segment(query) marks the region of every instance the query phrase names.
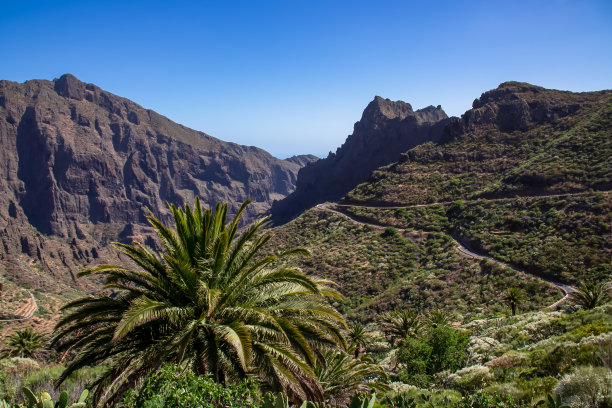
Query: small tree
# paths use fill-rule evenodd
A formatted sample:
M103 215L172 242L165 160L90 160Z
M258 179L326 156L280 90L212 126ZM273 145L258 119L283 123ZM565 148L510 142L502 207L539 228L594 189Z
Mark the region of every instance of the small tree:
M509 288L505 293L503 299L508 305L511 308L512 316L516 315L517 308L520 303L524 300L524 295L522 291L518 288Z
M35 357L36 353L42 348L45 343L44 337L30 328L27 328L21 331L18 331L8 337L5 346L0 354L9 357L27 357L31 358Z
M433 327L449 325L451 319L451 315L447 312L441 309L436 309L431 311L427 315L427 320Z
M582 283L576 290L576 291L569 294L569 300L578 306L584 309L592 309L605 303L610 301L611 297L610 293L612 288L610 282L588 282L586 283Z
M407 337L416 337L420 331L423 325L419 314L411 310L398 310L381 315L381 323L382 329L389 338L392 346L394 346L395 340L398 339L402 340Z
M398 361L403 367L398 375L401 380L420 387L429 387L428 383L432 375L445 370L455 371L463 366L467 358L467 347L469 343L469 336L465 333L446 325L435 327L430 327L421 338L406 338L398 350Z
M359 358L361 350L366 348L373 340L371 333L369 333L361 323L358 322L353 325L349 327L347 334L347 338L349 342L350 348L354 349L354 358Z

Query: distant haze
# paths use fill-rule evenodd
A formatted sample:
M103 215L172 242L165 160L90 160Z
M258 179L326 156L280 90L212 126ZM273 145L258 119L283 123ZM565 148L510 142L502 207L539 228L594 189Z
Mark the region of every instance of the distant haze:
M530 1L498 2L486 1L452 2L369 1L249 2L130 1L48 2L3 0L0 16L0 46L3 55L0 67L0 78L21 82L32 78L51 79L70 72L84 81L130 99L177 122L227 141L261 147L281 158L310 152L322 158L342 144L363 110L375 95L408 102L416 109L439 104L449 115L460 116L482 92L512 79L551 88L579 91L612 89L612 1Z

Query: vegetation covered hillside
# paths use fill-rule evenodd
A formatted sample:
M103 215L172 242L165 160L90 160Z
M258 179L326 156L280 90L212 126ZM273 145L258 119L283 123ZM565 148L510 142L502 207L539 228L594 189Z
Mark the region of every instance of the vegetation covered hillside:
M571 195L544 197L526 197L491 200L458 200L454 202L416 207L404 207L391 209L359 207L342 207L343 211L352 216L375 223L417 230L448 232L472 248L537 275L566 282L574 283L581 280L606 279L611 276L612 242L612 198L609 191Z
M317 207L305 213L293 221L274 230L271 247L285 247L300 246L309 250L313 255L294 261L308 274L315 274L335 281L345 300L337 305L352 318L368 321L376 314L401 308L412 308L418 310L443 309L451 313L456 312L456 319L500 313L508 310L506 305L498 300L508 287L521 288L526 294L526 301L520 306L524 311L546 307L562 297L560 291L542 281L500 266L496 263L467 256L459 251L457 242L447 235L433 230L429 232L417 231L413 228L401 229L376 227L362 224L330 210Z
M474 102L474 107L451 125L451 138L445 143L421 145L405 153L401 161L375 171L370 180L349 193L342 202L354 208L339 207L351 215L383 225L449 233L467 245L532 273L566 282L609 277L611 272L612 244L609 191L612 181L612 91L574 93L548 90L526 84L510 82L484 94Z

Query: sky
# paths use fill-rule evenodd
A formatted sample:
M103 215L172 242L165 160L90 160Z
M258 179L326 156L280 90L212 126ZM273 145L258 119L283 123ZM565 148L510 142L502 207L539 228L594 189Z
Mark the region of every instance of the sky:
M108 91L130 99L177 122L227 141L258 146L281 158L310 153L322 158L342 144L374 95L408 102L416 109L439 104L451 116L461 116L480 94L512 79L551 88L575 91L612 89L612 0L506 1L345 1L341 0L229 1L114 1L60 1L0 0L0 78L20 82L30 79L52 79L68 73Z

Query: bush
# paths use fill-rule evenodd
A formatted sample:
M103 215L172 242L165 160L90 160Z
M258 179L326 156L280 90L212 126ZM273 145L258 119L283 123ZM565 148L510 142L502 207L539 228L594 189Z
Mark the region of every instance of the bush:
M581 339L586 337L599 335L604 333L608 333L611 329L609 325L603 322L595 322L597 323L592 323L579 327L572 331L572 339L575 341L580 341Z
M523 397L526 401L530 401L535 400L539 397L544 397L552 393L553 389L557 383L557 379L553 377L540 377L527 380L525 379L519 379L515 382L518 388L523 391Z
M521 408L521 404L517 403L511 396L503 396L497 393L491 394L484 392L479 392L467 396L462 400L462 404L458 406L465 408Z
M234 408L241 407L246 408L259 406L258 399L259 395L253 382L243 382L239 384L224 386L215 382L208 376L199 376L190 371L175 365L166 364L156 373L147 378L141 392L132 391L127 393L120 407L127 408L160 408L164 407L183 408L199 407L204 408Z
M392 227L386 227L384 231L381 235L383 237L394 237L398 235L398 232L396 228Z
M580 366L573 370L570 374L566 374L558 383L554 389L554 393L560 396L564 402L573 407L592 408L607 407L612 406L612 371L604 367Z
M433 347L428 343L426 339L417 339L408 337L403 340L402 345L398 352L397 358L404 366L403 372L404 371L411 374L426 374Z
M506 398L510 397L514 400L519 401L525 400L525 392L518 387L515 383L498 383L486 387L483 391L490 395L499 395Z
M11 358L9 359L0 360L0 401L4 399L9 403L16 403L24 401L23 387L29 387L35 394L39 394L43 391L49 393L51 398L56 401L62 391L67 391L70 401L77 400L81 393L89 383L93 382L105 367L85 368L81 369L72 374L62 385L59 389L55 389L55 383L65 368L61 366L53 367L40 367L40 364L34 360L27 358Z
M17 401L16 397L21 391L21 381L23 377L28 375L33 372L40 369L39 363L34 360L29 358L14 357L0 360L0 401L5 400L8 402Z
M479 365L474 365L476 366L467 367L458 371L450 376L449 377L449 382L452 386L460 391L465 393L477 390L487 385L493 379L493 375L488 367Z
M536 350L532 353L531 365L539 368L540 374L552 376L568 372L573 367L580 365L594 365L599 363L601 354L598 346L592 345L578 345L574 343L563 343L557 345L548 351Z
M465 364L467 357L466 349L469 343L469 336L465 333L454 329L448 326L439 326L429 330L428 337L428 341L432 348L430 364L430 373L433 374L445 370L455 371L460 368Z
M469 336L448 326L445 325L431 328L426 332L424 337L416 339L408 337L404 339L397 355L397 361L404 366L398 374L399 378L403 381L421 387L428 387L431 383L433 375L445 370L454 371L462 367L467 359L467 346L469 342Z

